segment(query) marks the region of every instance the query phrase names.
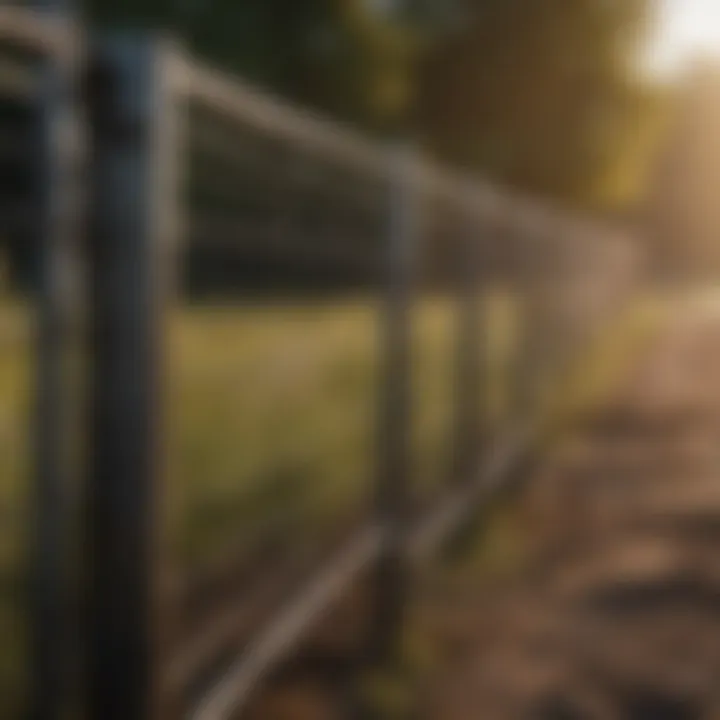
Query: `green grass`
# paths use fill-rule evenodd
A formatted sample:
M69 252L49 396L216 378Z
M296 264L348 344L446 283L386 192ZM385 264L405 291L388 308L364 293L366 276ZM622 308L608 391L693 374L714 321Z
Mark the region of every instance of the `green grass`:
M29 457L28 448L31 397L30 393L31 353L31 318L28 309L19 303L5 303L0 314L0 638L0 716L16 717L22 690L23 675L21 671L26 647L25 634L27 627L24 616L26 605L19 596L22 583L22 559L28 516L28 485L26 481Z
M612 389L618 385L631 365L632 361L648 344L671 313L667 302L657 296L648 296L638 300L626 309L625 313L597 333L570 366L561 381L556 396L547 398L537 411L547 440L551 441L562 435L579 415L598 406Z
M375 311L371 305L354 304L341 308L319 307L261 308L196 308L185 311L175 320L171 339L170 424L171 453L170 482L177 499L176 534L181 555L191 563L229 544L250 543L261 533L274 529L285 534L304 530L298 539L307 543L321 535L333 518L347 516L364 500L372 470L374 392L379 370Z
M378 384L382 373L378 306L361 300L340 305L250 306L197 306L180 308L168 324L167 425L167 482L164 493L168 537L182 566L198 564L231 546L251 550L261 536L272 536L291 547L319 544L338 528L346 527L372 501ZM23 604L17 595L27 526L28 461L31 355L31 317L26 307L7 301L0 304L0 573L0 634L4 639L0 660L0 707L18 697L23 640ZM414 492L429 493L446 478L449 470L448 440L452 425L455 321L452 302L435 297L417 305L413 315L412 354ZM512 402L511 374L518 345L519 307L512 297L495 291L488 296L479 332L484 339L486 378L481 398L495 424L506 419Z
M454 362L455 325L453 304L449 301L438 300L416 307L414 314L414 331L411 338L411 360L413 367L411 382L411 417L412 469L414 495L420 498L432 493L448 476L451 468L450 437L453 422Z
M168 402L169 479L167 489L171 520L182 554L189 559L202 555L264 522L258 510L273 505L277 517L291 523L309 523L316 530L366 497L374 473L375 425L381 368L377 306L356 301L342 306L268 307L198 307L182 309L170 324L166 395ZM452 421L455 325L452 302L435 299L415 308L412 339L413 447L418 492L428 490L445 479L449 462L447 450ZM30 316L26 307L5 301L0 308L0 505L4 520L0 544L0 568L16 564L25 524L24 502L28 467L27 435L32 365ZM499 329L491 324L487 339L500 347L491 366L492 388L500 388L507 341L497 337ZM497 319L505 310L489 313ZM494 407L502 401L496 392Z
M174 520L181 556L192 563L231 543L252 545L252 539L274 527L296 542L317 542L372 500L372 481L375 470L376 424L382 365L378 308L369 303L356 302L334 307L311 306L278 308L202 307L183 311L175 320L171 343L171 486L176 493ZM429 492L448 476L449 460L447 449L452 417L454 319L450 302L434 299L415 309L412 340L413 374L413 451L417 493Z
M167 403L167 482L164 493L168 537L181 566L197 565L232 546L251 552L259 538L270 535L295 547L317 544L358 517L372 500L379 382L382 373L378 308L373 302L357 301L340 305L248 306L197 306L180 308L168 324ZM0 305L0 622L3 647L0 651L0 709L18 702L26 624L20 588L24 585L30 463L28 441L32 362L32 326L28 307L5 300ZM443 479L447 460L444 449L450 421L452 315L451 304L435 299L420 306L414 314L413 357L416 367L413 383L418 421L414 428L416 467L426 489Z
M372 483L375 470L376 423L382 367L378 308L371 303L354 302L339 306L253 307L219 306L186 308L174 320L170 343L170 487L173 499L172 525L177 548L183 561L195 563L231 544L252 547L253 539L274 530L297 543L317 542L372 500ZM420 496L430 493L447 479L450 469L450 437L453 419L455 324L453 302L436 298L419 304L414 310L411 352L413 493ZM496 294L487 309L487 328L478 328L492 349L487 366L489 386L483 387L483 397L490 397L493 412L498 416L507 402L507 362L512 350L512 304Z

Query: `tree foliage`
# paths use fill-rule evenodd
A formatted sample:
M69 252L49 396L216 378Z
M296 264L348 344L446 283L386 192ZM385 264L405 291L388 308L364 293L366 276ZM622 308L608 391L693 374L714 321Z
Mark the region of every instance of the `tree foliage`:
M701 61L690 69L665 105L664 121L661 126L662 148L651 167L643 219L648 237L655 247L656 269L668 279L680 279L685 272L685 279L713 280L720 270L720 246L717 241L720 233L720 208L716 196L716 185L720 172L720 137L717 132L720 115L720 70L715 60Z
M413 130L436 156L525 189L587 204L618 203L618 178L633 173L617 164L646 114L645 92L631 70L653 0L336 0L95 0L96 15L106 20L138 22L175 28L198 53L275 91L373 131Z
M94 0L93 15L106 24L126 24L157 27L174 31L197 53L215 63L290 99L302 102L369 128L380 128L398 113L398 108L405 104L410 83L414 80L414 33L402 22L392 22L368 0Z
M603 185L619 157L619 152L643 115L643 92L633 72L642 31L650 9L647 0L470 0L471 12L468 24L460 34L447 38L428 54L421 75L421 117L425 136L437 153L465 166L480 167L505 182L539 192L581 202L599 201L607 190Z

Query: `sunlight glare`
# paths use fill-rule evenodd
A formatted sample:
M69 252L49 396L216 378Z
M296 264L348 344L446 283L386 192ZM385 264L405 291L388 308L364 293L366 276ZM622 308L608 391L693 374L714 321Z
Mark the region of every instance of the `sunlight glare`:
M651 72L661 75L672 75L683 70L698 57L715 56L720 62L720 0L657 0L659 7L657 31L648 56L648 65Z

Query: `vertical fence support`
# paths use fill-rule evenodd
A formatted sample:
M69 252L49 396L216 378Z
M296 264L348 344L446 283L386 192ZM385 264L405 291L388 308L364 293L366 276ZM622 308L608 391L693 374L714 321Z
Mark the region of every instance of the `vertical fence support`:
M516 432L524 425L527 399L526 372L530 363L528 359L530 318L527 285L527 272L525 252L526 248L519 230L514 225L503 227L500 238L507 248L504 259L507 287L512 297L514 317L514 334L513 353L509 369L507 410L505 419L509 430Z
M567 369L568 358L566 328L562 321L562 307L558 302L559 295L568 283L568 273L564 265L566 260L562 246L553 224L544 224L539 227L538 242L540 249L536 263L537 283L537 304L541 322L539 329L542 339L539 344L541 354L538 373L540 389L537 397L546 405L550 400L551 394L556 393L559 389Z
M410 405L411 401L411 351L413 279L419 231L417 224L418 161L413 150L407 147L399 147L395 152L395 162L390 198L390 215L385 287L386 297L383 321L384 379L381 385L380 450L377 495L377 514L385 532L384 548L378 563L375 625L372 640L372 656L380 661L390 659L395 651L400 632L409 578L405 554L405 544L410 508L409 488L411 453Z
M538 248L537 228L526 221L517 231L518 250L516 259L522 312L520 357L517 366L517 402L515 420L524 428L533 414L537 410L545 348L547 339L544 335L545 329L545 308L543 303L540 266L542 248Z
M480 335L481 330L479 298L478 238L463 226L461 233L456 261L457 268L458 298L456 339L455 402L453 469L454 480L461 483L471 480L478 459L481 428L481 416L480 403L482 362L481 358Z
M171 298L178 225L179 106L174 92L178 66L176 52L165 42L145 37L112 38L99 49L91 86L94 98L94 205L93 270L94 310L93 447L89 493L89 572L88 713L90 720L155 720L172 716L161 693L161 657L164 642L159 609L159 586L163 572L163 521L161 515L164 470L162 385L168 304Z
M70 672L75 660L73 653L77 643L71 628L71 543L74 511L73 484L70 449L73 443L71 409L77 409L69 375L69 356L76 315L73 290L77 283L80 224L80 130L75 101L77 86L79 49L67 41L43 60L39 101L37 186L39 203L38 248L39 259L35 403L33 516L31 604L33 608L29 716L35 720L51 720L65 716L67 710ZM33 7L62 34L73 31L73 3L68 0L34 0Z
M574 350L573 328L567 321L569 305L574 307L578 299L568 295L568 289L572 287L572 279L574 272L574 265L572 261L573 246L565 243L556 226L551 226L546 234L548 250L545 263L542 269L544 290L544 300L549 321L547 375L553 392L557 390L566 378L572 365Z

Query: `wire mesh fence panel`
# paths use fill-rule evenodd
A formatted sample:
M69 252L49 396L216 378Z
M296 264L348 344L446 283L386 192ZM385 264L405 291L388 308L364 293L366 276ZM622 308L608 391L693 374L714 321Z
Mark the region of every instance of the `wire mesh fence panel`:
M170 315L169 410L170 495L173 544L180 569L177 600L182 608L177 652L169 674L191 704L219 679L218 669L239 654L320 565L369 523L375 503L374 477L377 470L382 284L388 233L388 180L365 172L339 157L271 133L248 112L229 113L190 94L185 123L184 207L185 235L180 251L178 292Z

